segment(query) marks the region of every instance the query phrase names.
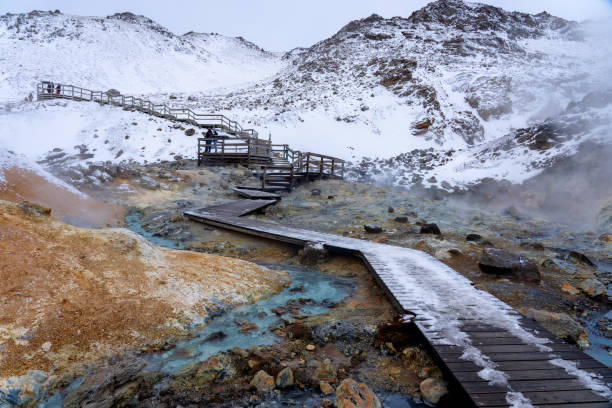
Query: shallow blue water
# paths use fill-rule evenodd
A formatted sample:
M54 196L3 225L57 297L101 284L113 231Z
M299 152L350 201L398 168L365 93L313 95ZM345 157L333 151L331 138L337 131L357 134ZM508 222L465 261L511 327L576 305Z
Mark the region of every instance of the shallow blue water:
M299 305L299 317L325 313L330 310L330 305L339 301L349 295L353 286L350 281L316 271L294 267L286 268L292 277L292 285L278 294L249 305L236 307L213 319L202 329L196 330L192 339L177 343L175 348L166 352L149 355L145 357L149 364L149 369L171 374L186 364L203 361L216 353L236 347L245 348L258 345L270 345L282 340L271 331L270 327L278 324L284 319L294 321L291 312L279 317L270 309L281 306L285 307L288 302ZM239 330L247 323L255 324L258 328L245 332ZM214 333L223 333L225 337L215 340L206 340ZM296 287L302 291L295 291Z
M141 215L137 210L132 210L124 217L125 223L125 228L126 228L143 236L149 240L154 245L163 247L171 249L183 249L183 245L180 241L172 240L156 235L144 229L141 223Z
M612 366L612 356L608 350L612 350L612 339L604 336L598 328L599 321L603 318L607 318L612 320L612 310L608 309L604 309L597 312L592 312L586 320L585 329L587 330L590 344L591 344L589 348L585 350L586 353L607 366Z

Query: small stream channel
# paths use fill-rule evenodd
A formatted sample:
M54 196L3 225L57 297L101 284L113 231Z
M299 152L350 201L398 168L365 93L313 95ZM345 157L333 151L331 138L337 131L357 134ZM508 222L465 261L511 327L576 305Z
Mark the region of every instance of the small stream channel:
M254 346L274 344L282 340L272 332L275 327L282 324L284 320L294 321L290 313L281 317L270 311L274 308L299 305L299 318L326 313L344 298L350 295L356 284L352 280L297 266L262 264L270 269L283 269L291 275L291 285L279 293L253 303L232 308L219 303L219 307L210 313L210 318L204 328L196 328L188 340L177 342L170 350L148 354L141 356L147 363L147 371L171 375L190 364L204 361L214 354L237 347L245 349ZM266 401L266 407L309 406L320 403L322 396L317 390L305 388L286 391ZM183 248L180 242L154 235L142 227L139 212L131 211L125 218L127 228L145 237L155 245L172 249ZM76 378L67 388L45 397L35 406L39 408L62 408L66 396L82 384L85 377ZM413 408L426 406L402 394L390 393L377 394L386 408ZM240 329L247 324L256 324L256 328L246 331Z

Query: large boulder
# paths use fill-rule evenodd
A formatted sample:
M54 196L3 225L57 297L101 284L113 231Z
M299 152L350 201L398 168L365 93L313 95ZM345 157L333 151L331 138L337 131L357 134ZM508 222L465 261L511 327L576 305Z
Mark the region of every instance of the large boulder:
M116 97L121 96L121 94L118 90L114 89L110 89L106 92L108 96L112 97Z
M554 313L543 310L529 309L526 314L526 317L535 321L543 327L560 338L572 343L578 344L585 331L583 327L575 320L570 316L564 313Z
M536 264L522 255L500 249L492 248L485 248L479 260L479 266L482 272L490 274L505 275L512 278L524 281L533 282L539 282L541 278L540 273Z
M429 402L433 404L437 404L443 396L447 394L448 390L446 382L440 378L428 378L420 383L420 389L424 399Z
M363 383L358 383L354 380L349 378L342 381L336 390L336 395L335 404L336 408L381 408L382 405L379 399L367 385Z

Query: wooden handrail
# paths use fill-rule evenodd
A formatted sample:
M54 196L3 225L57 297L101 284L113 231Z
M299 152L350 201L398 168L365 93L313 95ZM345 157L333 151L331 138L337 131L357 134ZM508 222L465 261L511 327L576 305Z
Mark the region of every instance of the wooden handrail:
M112 96L103 91L94 91L76 86L72 85L57 84L49 82L42 82L37 85L37 99L42 100L58 98L104 103L134 109L146 113L180 121L184 121L196 125L211 126L215 126L241 138L258 138L258 133L253 129L245 129L236 121L232 120L224 115L220 114L197 113L188 108L172 108L165 104L155 104L150 101L135 97L122 95L116 96ZM59 93L55 90L56 85L60 85L60 89Z

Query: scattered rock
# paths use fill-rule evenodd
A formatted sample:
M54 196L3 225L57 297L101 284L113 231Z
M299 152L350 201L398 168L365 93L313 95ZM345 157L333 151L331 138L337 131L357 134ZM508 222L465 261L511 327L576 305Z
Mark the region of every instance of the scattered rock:
M577 289L567 282L563 282L561 290L565 292L570 294L575 295L579 293L579 290Z
M273 377L263 370L259 370L253 378L250 383L253 386L255 386L258 392L263 393L271 392L274 389L275 381Z
M514 278L519 280L531 282L539 282L541 278L537 265L532 261L519 254L499 249L491 248L485 248L479 260L479 266L482 272L491 274L506 275L510 275Z
M390 206L388 208L388 213L394 213L394 208Z
M195 374L198 383L203 384L207 384L224 380L229 378L235 375L235 370L231 365L231 360L227 355L220 353L212 356L197 366L197 370Z
M314 189L312 190L311 191L311 196L320 196L321 194L321 190L319 189Z
M148 176L143 176L140 180L139 185L140 183L140 186L146 189L152 190L156 190L160 188L160 186L159 182Z
M414 123L413 127L416 129L421 130L428 129L432 124L432 122L428 119L422 121Z
M319 386L322 393L326 395L334 392L334 391L333 387L328 383L323 381L319 383Z
M321 381L333 383L337 381L337 376L335 368L332 364L330 359L325 359L320 366L316 368L312 378Z
M387 236L385 236L383 235L372 239L372 242L381 243L386 243L388 240Z
M310 264L317 263L327 258L328 252L325 248L323 243L319 242L308 242L299 252L298 254L302 263Z
M290 367L286 367L278 373L276 380L276 383L277 387L282 388L286 388L290 387L294 385L294 376L293 372Z
M381 408L382 406L380 401L370 388L365 383L358 383L349 377L348 379L343 380L336 390L336 395L335 404L336 408Z
M574 344L578 343L580 338L585 332L584 328L575 320L565 313L552 313L544 310L530 309L526 312L526 317L536 321L536 322L549 331L559 337Z
M286 331L288 339L299 339L304 338L309 335L310 331L309 327L301 323L294 323L286 327ZM314 351L314 345L313 348ZM307 346L308 351L309 350Z
M252 323L244 323L246 324L241 324L240 327L239 332L244 333L257 329L258 327L256 324Z
M419 387L423 395L424 399L433 404L437 404L443 396L447 394L448 390L446 382L440 378L428 378L421 382Z
M509 216L517 220L520 220L521 218L520 211L519 213L518 209L513 206L509 207L504 210L504 214Z
M287 309L281 306L277 306L279 307L272 308L271 311L272 312L279 316L280 316L287 313L288 312Z
M171 100L175 100L178 98L174 95L170 95L169 98Z
M227 337L227 335L222 331L218 331L212 333L204 339L204 342L216 341L221 340Z
M609 243L612 242L612 234L603 234L598 238L602 241L607 242Z
M306 350L310 351L314 351L316 347L314 347L316 346L312 344L309 344L306 346Z
M116 153L115 158L118 158L125 152L121 149Z
M582 291L590 297L596 297L607 294L607 287L603 283L598 280L594 279L586 279L578 286Z
M195 133L195 129L191 128L190 128L186 130L185 133L186 136L193 136Z
M21 201L20 205L24 213L32 215L46 216L50 216L52 210L37 203L29 201Z
M398 216L394 218L394 221L400 223L406 223L408 222L408 218L405 216Z
M429 223L421 226L420 233L423 234L430 234L441 235L441 232L437 224L433 223Z
M375 224L365 224L364 227L365 231L371 233L380 233L383 231L382 227L379 226Z
M466 239L466 241L472 241L470 242L480 241L482 238L482 236L478 234L474 233L469 233L471 234L467 234Z
M587 256L579 252L575 251L570 251L568 255L568 259L584 263L585 264L594 267L595 265Z

